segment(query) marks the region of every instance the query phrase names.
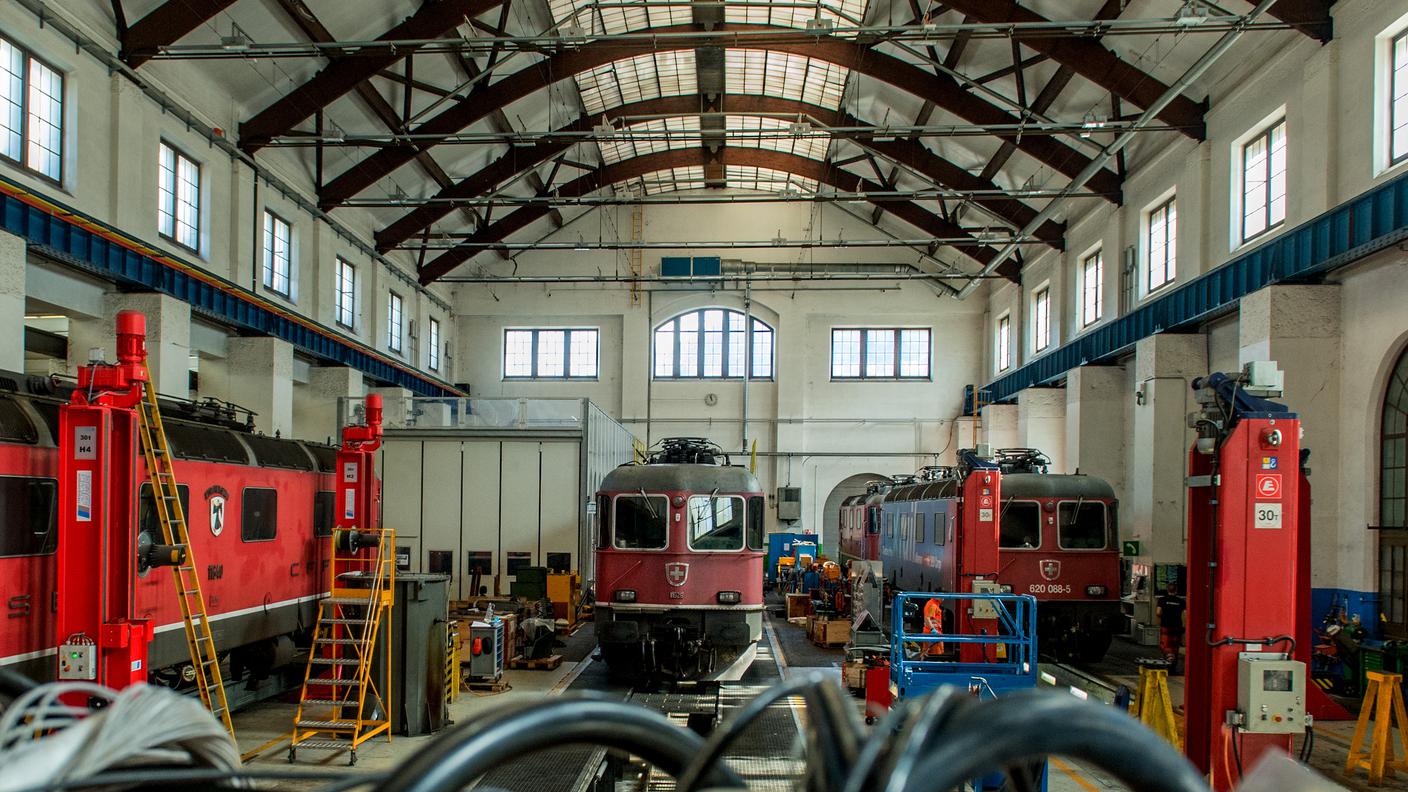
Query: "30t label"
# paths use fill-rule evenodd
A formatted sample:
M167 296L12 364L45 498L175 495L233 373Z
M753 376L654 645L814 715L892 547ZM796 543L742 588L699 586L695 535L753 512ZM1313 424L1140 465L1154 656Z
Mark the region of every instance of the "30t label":
M1282 503L1256 503L1254 509L1254 522L1253 527L1257 529L1282 529Z

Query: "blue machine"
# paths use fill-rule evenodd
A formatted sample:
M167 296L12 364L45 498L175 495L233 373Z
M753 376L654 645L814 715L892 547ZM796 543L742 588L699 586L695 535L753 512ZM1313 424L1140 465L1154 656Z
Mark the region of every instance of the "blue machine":
M1036 688L1038 675L1036 600L1032 595L1002 594L903 592L896 595L891 612L891 682L897 699L921 696L944 686L957 686L969 691L977 698L995 698L1012 691ZM910 630L906 613L921 613L930 599L938 601L941 608L956 614L960 608L984 609L997 622L996 634L923 633L922 625ZM986 659L981 662L963 662L958 659L963 646L981 645ZM1001 773L973 781L975 792L1001 787L1003 780ZM1047 769L1043 763L1041 774L1041 790L1047 789ZM943 644L944 653L929 654L932 644Z
M775 584L779 559L785 557L796 557L794 544L800 542L809 547L809 553L814 559L817 555L816 543L818 536L814 534L810 534L786 532L768 534L768 549L765 564L765 582L770 585Z

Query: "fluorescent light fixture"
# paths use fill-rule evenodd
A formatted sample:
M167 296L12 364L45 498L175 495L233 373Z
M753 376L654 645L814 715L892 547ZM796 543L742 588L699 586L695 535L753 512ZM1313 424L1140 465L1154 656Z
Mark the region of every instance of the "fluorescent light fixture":
M1195 0L1189 0L1178 9L1173 19L1176 24L1184 26L1193 26L1200 25L1208 21L1209 15L1207 8Z

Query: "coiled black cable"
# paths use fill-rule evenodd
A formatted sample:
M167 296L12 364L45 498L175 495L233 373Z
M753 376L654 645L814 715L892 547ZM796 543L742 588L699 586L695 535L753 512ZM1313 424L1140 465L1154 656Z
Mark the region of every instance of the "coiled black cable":
M400 766L397 771L376 788L378 792L454 792L501 763L548 748L572 744L589 744L633 753L672 776L678 777L705 745L703 738L672 723L666 716L633 705L597 697L561 698L536 703L523 708L503 708L449 730ZM704 783L715 788L746 788L744 782L728 767L718 762L703 775Z

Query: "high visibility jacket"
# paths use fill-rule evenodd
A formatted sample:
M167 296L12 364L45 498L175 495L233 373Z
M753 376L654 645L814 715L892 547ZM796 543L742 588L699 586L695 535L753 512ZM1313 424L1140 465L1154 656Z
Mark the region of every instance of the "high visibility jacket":
M937 599L929 599L924 608L924 634L943 635L942 622L942 610ZM940 642L928 643L927 654L934 655L944 653L944 644Z

